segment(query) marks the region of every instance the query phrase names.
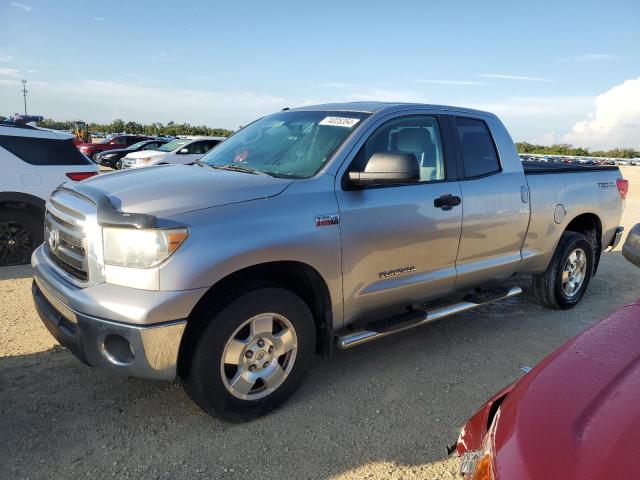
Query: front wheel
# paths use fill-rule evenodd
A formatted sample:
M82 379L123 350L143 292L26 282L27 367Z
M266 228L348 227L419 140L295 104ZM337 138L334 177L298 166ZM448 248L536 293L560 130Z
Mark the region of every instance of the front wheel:
M569 309L579 303L586 291L594 271L595 255L592 246L584 235L576 232L565 232L559 242L553 257L546 271L534 277L533 282L534 290L539 301L544 306L559 309Z
M315 328L313 318L307 304L293 292L279 288L260 288L242 295L228 304L217 313L212 312L207 325L201 334L192 353L192 362L187 378L183 379L188 394L206 413L226 420L237 421L247 421L271 411L288 398L300 385L311 362L315 349Z

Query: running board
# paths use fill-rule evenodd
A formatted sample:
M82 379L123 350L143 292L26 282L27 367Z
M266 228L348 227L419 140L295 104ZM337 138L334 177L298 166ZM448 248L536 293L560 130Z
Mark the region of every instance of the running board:
M460 313L472 310L485 305L521 294L523 290L519 287L509 287L498 294L494 294L486 296L474 296L466 297L463 301L450 305L435 308L422 314L416 318L415 317L408 320L401 321L394 325L389 325L381 329L367 329L351 332L337 337L337 344L340 349L346 349L399 332L403 331Z

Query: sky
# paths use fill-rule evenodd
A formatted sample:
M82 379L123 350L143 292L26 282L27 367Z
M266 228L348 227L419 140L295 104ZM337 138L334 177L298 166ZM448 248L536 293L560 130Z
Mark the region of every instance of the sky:
M28 112L56 119L107 122L118 118L146 123L175 121L234 129L268 113L289 107L334 101L367 100L420 102L478 108L498 114L516 140L545 144L564 142L591 148L640 147L640 1L465 1L333 1L176 1L98 2L0 0L0 115L24 111L19 80L28 79Z

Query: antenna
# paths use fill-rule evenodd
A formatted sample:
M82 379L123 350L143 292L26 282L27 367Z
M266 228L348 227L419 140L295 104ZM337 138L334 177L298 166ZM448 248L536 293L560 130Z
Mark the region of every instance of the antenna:
M24 100L24 111L25 117L27 114L27 99L26 101L27 95L27 91L26 86L27 80L21 80L22 86L22 93Z

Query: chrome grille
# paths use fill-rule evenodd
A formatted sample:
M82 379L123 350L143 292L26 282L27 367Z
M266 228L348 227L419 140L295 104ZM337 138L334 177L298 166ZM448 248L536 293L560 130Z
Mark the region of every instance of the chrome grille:
M85 234L82 224L84 217L82 213L71 210L52 199L47 205L47 211L45 216L44 239L44 249L50 259L62 270L74 278L85 283L88 279L87 252L87 246Z

